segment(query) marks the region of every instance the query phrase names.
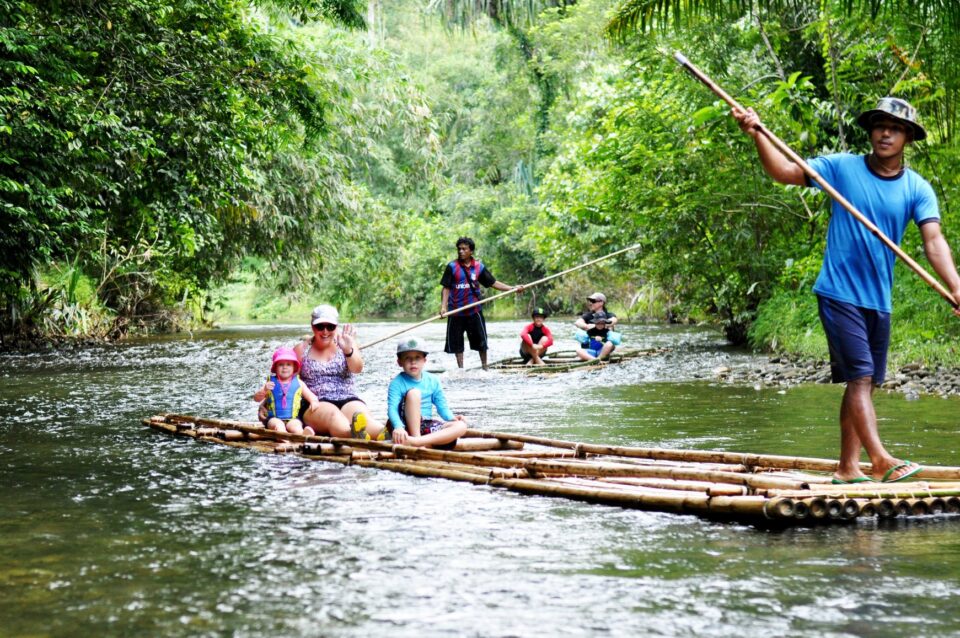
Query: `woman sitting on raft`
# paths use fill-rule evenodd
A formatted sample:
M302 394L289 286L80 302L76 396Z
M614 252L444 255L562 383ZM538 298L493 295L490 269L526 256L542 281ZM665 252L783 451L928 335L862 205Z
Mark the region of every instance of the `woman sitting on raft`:
M312 337L296 345L294 349L301 363L300 378L317 397L318 403L310 408L304 416L304 422L318 435L384 440L386 432L386 427L370 417L366 405L357 395L352 377L363 370L364 364L356 339L356 329L350 324L339 325L339 313L333 306L324 304L314 308L311 317Z

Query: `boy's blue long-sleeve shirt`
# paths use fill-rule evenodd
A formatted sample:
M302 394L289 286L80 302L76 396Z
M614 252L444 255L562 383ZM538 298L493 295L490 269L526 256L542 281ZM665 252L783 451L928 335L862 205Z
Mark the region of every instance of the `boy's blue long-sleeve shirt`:
M445 421L450 421L455 418L448 405L440 383L435 376L426 371L422 371L419 381L404 372L397 375L389 384L387 403L389 420L394 426L404 423L398 410L402 400L411 389L419 389L422 398L421 407L421 416L424 420L433 418L433 410L435 406L439 416Z

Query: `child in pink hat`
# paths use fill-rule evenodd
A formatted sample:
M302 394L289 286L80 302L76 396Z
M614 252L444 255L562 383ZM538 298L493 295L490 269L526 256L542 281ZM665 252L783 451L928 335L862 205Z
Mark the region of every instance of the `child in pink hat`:
M315 405L318 401L317 397L305 384L301 383L299 376L300 362L292 348L282 347L276 350L273 355L271 372L266 383L253 396L254 400L261 402L260 420L268 429L295 434L314 434L312 428L303 426L302 418L308 407Z

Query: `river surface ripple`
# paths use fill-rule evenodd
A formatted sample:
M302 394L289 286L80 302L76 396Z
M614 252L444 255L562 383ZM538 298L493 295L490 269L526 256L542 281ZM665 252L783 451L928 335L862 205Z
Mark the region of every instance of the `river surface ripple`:
M772 532L678 515L628 510L289 457L266 455L160 435L140 425L140 418L163 411L252 420L256 407L249 397L262 380L272 351L306 332L299 326L237 329L53 353L0 356L0 636L15 636L504 636L934 636L960 636L960 519L949 517ZM752 355L727 347L715 331L677 326L627 326L629 346L671 348L670 352L599 370L531 378L469 369L479 364L475 353L466 353L468 370L460 373L442 349L443 324L432 324L417 331L436 349L429 366L448 369L442 376L450 404L476 427L596 442L835 457L839 387L813 385L784 390L725 385L696 378L718 366L751 362ZM877 400L883 434L893 453L922 462L960 465L959 400L879 394ZM397 372L392 342L369 348L358 388L376 413L383 415L387 381ZM491 361L515 354L521 322L490 322ZM403 324L361 324L361 343L392 333Z

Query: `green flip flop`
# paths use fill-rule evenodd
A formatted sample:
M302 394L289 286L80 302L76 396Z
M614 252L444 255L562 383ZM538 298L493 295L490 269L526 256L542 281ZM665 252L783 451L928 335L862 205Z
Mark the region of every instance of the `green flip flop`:
M857 477L850 480L844 480L833 476L831 483L835 485L857 484L861 483L872 482L876 482L871 477L861 476L862 477Z
M890 483L902 481L919 473L923 469L922 466L915 464L905 458L903 463L898 464L890 468L882 477L881 482L886 483ZM912 465L916 465L915 469L905 473L897 478L892 479L888 478L895 472L900 469L911 466Z

